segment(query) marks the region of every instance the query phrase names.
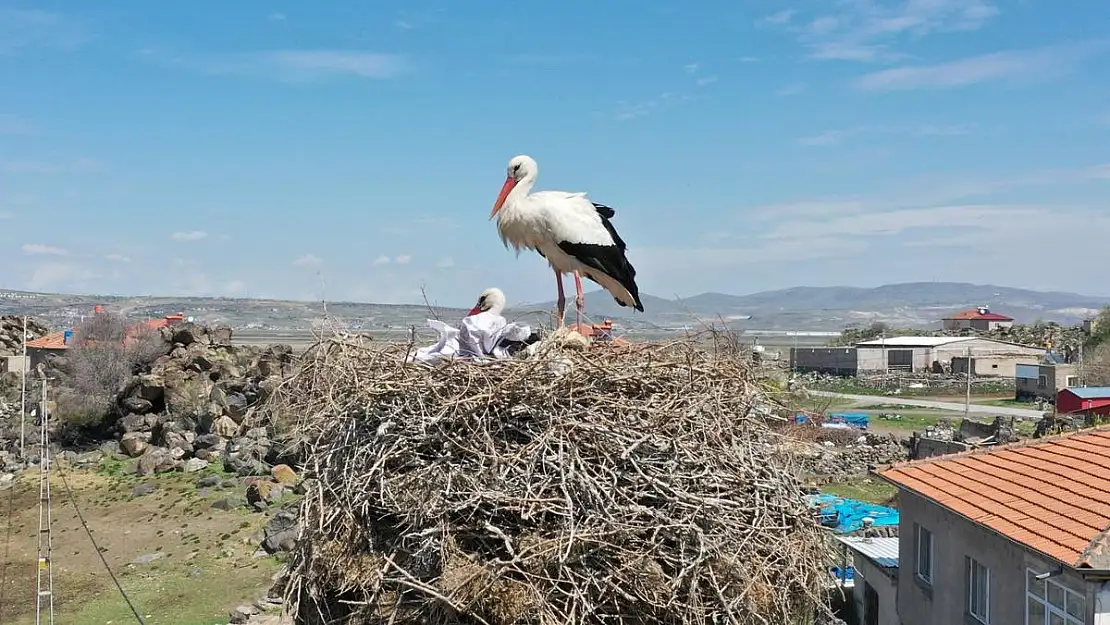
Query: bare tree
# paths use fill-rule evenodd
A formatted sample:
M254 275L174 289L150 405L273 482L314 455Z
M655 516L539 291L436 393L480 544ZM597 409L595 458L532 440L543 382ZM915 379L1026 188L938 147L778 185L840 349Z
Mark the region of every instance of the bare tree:
M1086 351L1083 361L1082 374L1083 383L1088 386L1110 386L1110 342L1105 342Z
M57 397L59 416L69 423L76 425L92 425L100 422L110 410L114 396L135 372L137 367L148 364L166 352L166 345L160 333L145 325L130 326L122 316L111 313L98 313L86 320L76 328L67 354L65 367L70 383L60 390Z

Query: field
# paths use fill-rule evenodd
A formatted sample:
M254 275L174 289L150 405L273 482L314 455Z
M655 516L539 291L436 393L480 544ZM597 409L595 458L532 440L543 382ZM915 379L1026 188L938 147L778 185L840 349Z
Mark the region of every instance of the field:
M203 625L226 624L229 610L262 597L280 563L271 556L256 557L258 533L268 518L262 514L213 508L212 503L222 499L241 497L242 486L202 494L195 485L196 479L210 473L182 474L177 472L146 479L120 474L118 465L105 464L96 472L65 469L65 476L102 553L140 613L149 625ZM133 622L134 617L107 574L68 499L56 464L53 488L53 559L56 619L62 623L101 624ZM34 624L38 514L38 469L33 469L19 476L15 488L0 492L0 504L8 510L6 531L8 539L3 563L3 597L0 603L0 622L21 625Z

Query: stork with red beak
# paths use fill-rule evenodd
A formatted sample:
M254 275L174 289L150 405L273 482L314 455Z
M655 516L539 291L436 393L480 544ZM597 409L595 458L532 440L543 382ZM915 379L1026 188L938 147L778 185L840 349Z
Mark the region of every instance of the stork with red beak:
M582 275L600 285L609 292L621 307L631 307L640 312L644 310L635 280L636 272L626 256L626 245L610 222L616 213L613 208L590 201L585 194L559 191L530 192L538 176L538 166L531 157L520 154L509 161L506 180L490 215L491 219L496 216L499 234L506 247L511 245L519 256L521 249L532 249L546 259L554 271L558 285L557 320L560 327L564 324L565 297L562 274L573 273L575 278L577 319L580 328L585 305Z
M495 287L492 287L485 290L480 294L476 304L468 313L467 316L472 316L487 312L496 315L501 315L506 305L506 300L505 296L501 290Z

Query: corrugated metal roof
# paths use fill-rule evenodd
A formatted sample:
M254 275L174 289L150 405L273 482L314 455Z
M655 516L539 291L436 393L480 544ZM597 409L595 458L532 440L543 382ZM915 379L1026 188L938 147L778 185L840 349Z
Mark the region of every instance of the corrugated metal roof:
M853 537L837 537L837 540L844 544L849 548L863 555L873 561L879 566L885 568L897 568L899 561L899 539L895 537L884 537L868 538L852 536Z
M975 337L911 336L897 336L884 339L875 339L857 343L857 346L871 346L880 347L884 345L888 347L907 347L911 346L932 347L974 339Z
M1069 392L1082 399L1095 399L1110 398L1110 387L1070 387L1062 391Z

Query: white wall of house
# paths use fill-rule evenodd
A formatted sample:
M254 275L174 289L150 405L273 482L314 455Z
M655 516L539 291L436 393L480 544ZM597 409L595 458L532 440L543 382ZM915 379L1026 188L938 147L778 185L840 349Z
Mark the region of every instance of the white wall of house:
M865 583L870 584L877 594L879 607L877 623L884 625L900 625L897 609L897 569L883 569L866 557L854 552L853 566L855 571L855 576L853 592L853 600L855 604L855 614L859 615L861 623L865 623Z

